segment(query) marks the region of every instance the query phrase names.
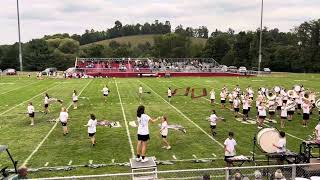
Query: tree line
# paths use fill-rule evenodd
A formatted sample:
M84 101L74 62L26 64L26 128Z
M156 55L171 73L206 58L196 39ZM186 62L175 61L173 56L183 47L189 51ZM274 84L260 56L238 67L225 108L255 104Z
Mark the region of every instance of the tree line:
M238 66L245 66L249 68L256 68L258 60L259 40L260 29L253 31L241 31L237 33L230 28L226 31L214 30L210 35L208 30L204 25L197 28L178 26L172 31L169 20L164 23L156 21L150 24L146 23L143 25L122 25L121 21L116 21L114 27L103 31L86 30L84 34L80 35L58 34L45 36L40 39L35 39L23 44L24 66L26 70L38 71L51 66L63 70L74 65L75 57L170 57L174 58L181 57L211 57L221 64ZM271 29L266 28L262 29L263 36L262 43L262 67L268 67L275 71L304 72L320 72L320 19L306 22L303 23L289 32L280 32L277 28ZM11 45L6 45L0 46L0 69L13 68L18 69L18 43ZM111 41L108 45L94 44L87 44L106 39L139 34L155 34L153 41L142 44L133 45L129 43L125 44L121 44L115 41ZM195 42L195 38L207 38L205 45Z

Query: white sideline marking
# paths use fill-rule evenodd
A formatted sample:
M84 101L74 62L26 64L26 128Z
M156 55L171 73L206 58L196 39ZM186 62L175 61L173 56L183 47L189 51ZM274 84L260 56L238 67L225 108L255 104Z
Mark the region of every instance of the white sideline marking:
M196 159L198 159L196 155L195 154L191 155Z
M12 85L16 83L14 83L0 83L0 85Z
M68 164L69 166L73 164L71 163L74 161L70 160Z
M143 84L151 90L152 92L158 96L165 102L173 108L181 115L186 119L189 121L199 129L211 139L216 142L219 146L224 147L220 142L215 139L204 130L197 124L189 118L178 109L167 101L161 96L157 93L149 86L139 80L138 81Z
M89 160L89 161L90 166L93 162L93 160Z
M14 91L18 89L20 89L31 85L42 81L37 81L39 82L35 82L24 86L15 88L11 90L1 93L0 94L1 95ZM0 83L0 84L4 84L2 83ZM14 84L13 82L12 84Z
M47 167L49 164L49 162L46 162L44 166Z
M115 163L115 159L112 159L112 163Z
M59 85L55 85L51 87L52 88L46 89L46 90L42 92L37 95L36 95L31 98L27 100L22 102L23 103L18 104L7 110L1 113L0 116L6 113L19 106L25 103L30 101L35 98L41 95L45 92L46 92L51 89Z
M175 160L177 160L177 157L174 155L172 155L172 158Z
M253 82L262 82L266 80L264 80L250 80Z
M130 147L133 159L135 157L134 152L134 150L130 134L128 125L126 116L124 110L124 108L122 102L121 96L118 88L117 81L115 80L116 87L119 99L122 112L123 118L125 122L125 125L127 134Z
M33 156L39 149L50 135L53 131L57 125L59 121L56 121L52 128L50 130L47 134L34 150L23 163L22 166L26 166L29 161ZM90 80L82 89L79 93L79 97L82 93L86 88L93 80ZM67 107L67 111L73 104L74 103L69 103L71 104Z
M212 153L213 158L214 157L217 157L216 154Z

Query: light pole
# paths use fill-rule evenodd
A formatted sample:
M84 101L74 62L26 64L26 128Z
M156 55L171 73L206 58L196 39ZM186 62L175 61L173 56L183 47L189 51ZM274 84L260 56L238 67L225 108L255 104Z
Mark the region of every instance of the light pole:
M263 12L264 0L262 0L261 3L261 15L260 30L260 35L259 50L259 55L258 70L258 75L260 75L260 71L262 58L262 34L263 18Z
M17 0L17 4L16 2L17 7L17 11L18 25L18 29L19 45L19 55L20 69L21 73L23 71L22 58L22 52L21 37L20 26L20 22L19 7L19 0Z

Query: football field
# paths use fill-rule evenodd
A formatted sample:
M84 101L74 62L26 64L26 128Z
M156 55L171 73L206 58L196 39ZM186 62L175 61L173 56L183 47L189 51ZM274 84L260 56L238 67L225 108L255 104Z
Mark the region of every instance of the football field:
M179 169L225 167L223 144L228 135L228 131L234 131L237 144L237 155L252 156L253 140L258 131L257 124L245 124L235 118L232 110L220 108L220 90L225 85L232 90L238 83L243 91L250 84L257 95L257 89L261 87L270 88L280 86L290 89L297 84L303 84L305 88L316 92L320 91L320 74L279 74L263 77L252 77L248 78L226 77L199 78L195 77L175 78L107 78L85 79L50 79L38 80L34 77L1 77L0 82L0 145L8 145L14 159L19 161L18 166L25 165L30 168L73 166L81 165L69 171L47 171L29 172L30 177L66 176L126 172L130 172L130 168L126 164L136 151L137 129L128 123L136 120L136 109L142 103L146 108L146 113L154 118L167 114L169 124L181 125L186 129L186 133L169 129L168 139L172 147L171 151L162 149L162 140L159 131L160 121L149 125L151 138L147 152L148 156L155 156L159 162L166 163L158 166L158 170ZM287 134L287 148L298 153L301 142L314 132L314 128L318 122L318 110L314 110L309 126L304 129L301 124L302 116L295 113L293 122L287 122L284 130ZM54 121L58 118L61 107L59 103L50 104L50 114L36 113L35 126L29 126L30 122L26 112L28 102L33 102L36 111L43 111L44 92L53 97L64 100L63 106L68 108L69 116L68 126L71 131L67 136L63 136L61 123ZM97 143L96 147L91 146L85 125L88 121L90 113L95 114L98 121L104 120L119 122L119 127L112 127L98 126L96 135ZM197 95L201 95L203 87L209 92L213 87L216 92L216 104L211 106L209 96L192 99L190 92L188 96L182 96L186 87L194 88ZM224 117L226 121L220 121L217 125L217 135L212 137L208 120L212 109L216 110L218 116ZM176 88L181 96L172 96L171 104L168 102L167 93L167 87ZM79 94L78 109L74 110L72 104L72 90L77 90ZM11 163L3 152L0 156L0 168ZM101 90L105 85L109 86L110 93L105 103ZM138 88L140 84L145 90L151 93L144 93L140 101L138 94ZM98 168L80 167L89 164L104 164L107 166ZM276 116L278 123L266 123L266 126L274 126L280 129L279 117ZM256 115L254 104L249 116L254 120ZM267 160L262 154L257 151L258 159ZM204 160L195 164L194 160Z

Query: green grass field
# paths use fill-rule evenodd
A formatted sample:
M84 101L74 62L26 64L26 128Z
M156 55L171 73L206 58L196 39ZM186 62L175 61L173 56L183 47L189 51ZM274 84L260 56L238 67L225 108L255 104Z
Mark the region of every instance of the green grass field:
M302 84L307 88L317 91L320 91L320 74L280 74L272 76L245 78L225 77L213 78L158 78L74 79L54 79L38 80L34 78L20 77L1 77L0 82L0 144L8 145L14 158L19 161L19 165L26 163L29 168L66 166L72 161L71 165L86 165L91 159L93 164L127 163L130 157L135 154L136 144L136 133L137 129L125 124L136 119L136 109L141 104L137 93L140 83L146 92L150 90L151 94L144 94L141 102L146 106L146 113L153 117L157 117L166 114L169 119L169 124L178 124L184 126L187 130L186 134L174 130L169 131L169 141L172 146L171 150L162 150L161 137L159 131L158 123L150 124L150 131L151 141L149 142L148 155L155 156L159 161L176 160L173 165L159 165L158 170L220 167L224 167L223 156L223 143L229 131L234 131L236 140L238 144L237 153L250 156L252 149L252 140L258 130L256 125L246 124L236 121L231 111L227 109L220 109L220 105L213 106L209 104L209 96L192 100L190 96L177 96L172 98L172 104L168 104L166 91L168 86L173 89L189 87L196 88L207 88L208 92L215 87L218 102L220 89L225 85L232 89L238 83L243 89L250 85L256 90L260 87L266 87L271 88L276 85L280 85L289 88L296 84ZM37 111L43 110L43 100L45 91L50 95L64 100L63 106L69 108L69 121L70 135L62 136L62 128L60 123L51 123L46 121L58 118L61 105L56 103L50 106L50 114L36 114L35 126L31 128L28 116L17 113L26 112L27 102L32 101ZM311 117L311 122L307 128L303 128L300 124L302 117L296 114L293 121L286 124L287 142L288 149L298 152L301 141L311 134L319 118L317 114ZM32 177L45 177L130 172L130 167L116 165L94 169L85 167L80 167L70 171L42 171L28 174ZM88 121L90 113L94 113L98 120L105 120L120 121L121 128L97 127L97 146L92 149L87 134L87 128L83 126ZM218 115L224 117L226 122L218 122L217 135L213 139L210 135L209 122L206 120L212 109L216 109ZM75 88L80 94L79 105L77 110L72 110L72 92ZM104 85L108 85L111 92L106 103L104 102L101 91ZM195 163L182 160L195 159L195 157L200 159L210 158L213 162L201 163ZM3 152L0 156L0 167L11 164ZM250 115L253 119L256 113L254 107ZM258 159L266 159L262 155ZM279 123L274 126L279 128Z
M100 41L94 43L86 44L88 45L83 45L83 47L87 46L91 44L95 44L108 45L111 41L115 41L121 44L127 44L129 43L134 47L138 46L140 44L144 44L147 42L149 42L152 46L154 43L154 37L157 36L161 36L159 35L135 35L133 36L128 36L115 38L106 40ZM208 39L202 38L197 38L191 37L191 42L194 44L200 44L204 46L207 40Z

